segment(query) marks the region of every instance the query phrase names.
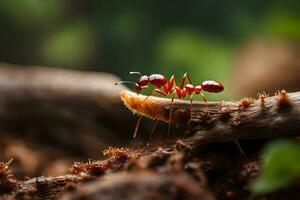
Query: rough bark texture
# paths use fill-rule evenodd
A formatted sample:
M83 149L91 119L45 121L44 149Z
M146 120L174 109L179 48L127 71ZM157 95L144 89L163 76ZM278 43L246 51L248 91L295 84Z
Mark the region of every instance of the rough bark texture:
M208 108L208 114L206 111L206 105L202 102L193 102L192 106L189 101L176 100L172 103L169 99L156 97L150 97L145 101L146 96L136 94L132 92L122 91L121 94L122 99L127 107L137 113L155 120L159 120L167 122L170 120L170 112L172 112L171 119L171 123L187 126L187 133L184 140L188 145L196 146L205 143L216 142L233 141L238 139L269 138L274 138L280 136L299 136L300 132L300 92L288 93L284 91L280 91L277 95L270 97L262 95L256 100L248 98L240 101L216 102L210 102L207 104Z
M4 188L2 192L7 194L4 199L66 199L157 199L213 199L213 197L198 180L193 178L184 170L184 161L183 163L184 154L172 150L167 151L161 148L155 149L151 151L109 148L106 153L110 158L100 161L90 161L86 163L75 163L70 170L71 174L55 177L44 177L42 176L24 181L15 180L10 172L9 177L15 184L9 189ZM0 189L8 177L0 177ZM199 166L190 168L196 171L200 170ZM2 165L8 169L8 164L2 163ZM196 177L198 173L194 173ZM160 170L164 171L162 174Z
M254 154L248 157L244 157L228 154L228 150L215 151L207 149L203 151L191 152L190 149L181 142L177 142L176 144L165 148L139 149L122 149L110 148L108 154L109 158L104 160L94 161L90 161L86 163L75 163L70 169L70 174L56 177L44 177L42 176L30 179L26 181L15 180L9 171L9 180L11 187L2 187L9 185L7 181L8 176L2 176L4 171L0 171L0 199L61 199L65 200L74 199L102 199L106 200L121 199L199 199L207 200L218 199L244 199L249 197L249 191L248 184L257 176L260 164L260 160L258 156ZM296 199L300 195L299 190L299 184L296 183L288 188L266 196L255 199L281 199L288 196L291 199Z
M171 104L170 99L151 97L144 102L145 96L126 91L121 92L122 99L131 110L150 118L168 122L171 113L171 121L186 128L187 134L173 135L177 127L172 129L173 140L162 140L161 144L140 145L135 148L106 148L103 156L99 154L103 148L114 144L125 146L133 131L129 126L135 124L135 120L130 120L132 114L123 106L118 94L122 88L113 85L118 79L108 74L33 67L24 68L6 64L0 64L0 151L0 159L6 161L13 157L15 161L0 162L0 199L102 199L106 200L119 199L200 199L206 200L219 199L248 199L250 195L249 184L258 174L261 161L259 154L265 143L278 136L293 136L299 134L299 93L289 93L281 92L277 95L269 98L262 95L258 100L245 99L240 102L208 102L209 114L205 112L204 103L194 102L192 107L189 102L177 101ZM256 199L299 199L299 181L287 188ZM242 156L230 140L253 138L253 140L242 140L241 144L247 156ZM71 166L71 161L87 160L91 157L96 158L85 163L76 162ZM143 123L139 132L148 133ZM158 136L167 131L158 129Z
M99 149L106 147L106 144L112 144L119 145L119 138L122 138L123 142L129 141L132 131L127 127L134 126L134 121L131 120L131 112L125 109L120 100L119 95L119 91L126 88L122 86L115 86L114 83L120 80L115 76L107 73L91 72L82 72L78 71L41 67L25 67L1 63L0 68L0 131L4 133L0 135L0 142L1 146L10 145L5 143L11 135L17 135L28 143L35 143L52 144L56 150L60 150L64 152L77 147L77 154L89 156L95 156Z

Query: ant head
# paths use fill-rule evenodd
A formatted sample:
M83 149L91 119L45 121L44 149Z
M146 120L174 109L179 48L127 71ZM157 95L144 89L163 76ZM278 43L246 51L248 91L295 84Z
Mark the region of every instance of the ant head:
M137 74L141 76L138 82L128 81L122 81L115 83L115 85L124 84L133 84L135 85L135 89L138 94L141 93L142 89L146 89L147 87L147 85L149 81L149 77L147 75L143 75L139 72L130 72L130 74Z
M142 90L142 87L137 83L136 82L135 87L137 94L140 94Z
M143 86L142 86L137 83L136 82L135 87L137 94L140 94L143 89L147 89L149 87L147 85Z
M149 77L146 75L142 75L144 76L141 76L138 82L138 86L139 84L142 88L142 86L146 86L149 82Z
M137 84L141 87L147 86L147 85L149 82L149 77L147 75L143 75L139 72L130 72L130 74L136 74L140 75L140 76L139 80Z

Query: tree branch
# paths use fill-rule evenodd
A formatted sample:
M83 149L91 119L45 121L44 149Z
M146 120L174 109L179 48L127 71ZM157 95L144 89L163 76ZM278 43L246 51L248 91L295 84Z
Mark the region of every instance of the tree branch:
M90 161L86 163L75 163L70 170L70 174L54 177L46 177L42 176L23 181L15 180L11 172L8 167L9 163L2 163L3 168L0 168L0 186L8 186L8 181L14 183L10 188L0 192L0 199L2 194L6 194L8 199L100 199L147 199L181 199L180 197L187 199L201 199L214 200L212 196L203 185L199 184L199 180L195 179L183 170L187 168L184 162L184 154L178 151L167 151L161 148L157 148L152 151L137 150L121 148L109 148L103 153L110 158L97 161ZM194 176L200 179L204 175L199 165L188 167L191 173L195 173ZM164 169L163 173L158 169ZM7 176L1 176L4 172ZM201 173L201 177L197 176Z
M134 127L134 123L130 118L130 114L123 106L118 94L123 89L127 89L123 86L114 86L115 82L120 81L117 77L109 73L91 72L42 67L24 66L0 63L0 131L7 133L9 136L14 135L20 136L20 132L24 139L30 138L30 143L44 141L51 144L56 144L55 148L60 147L64 149L70 149L75 146L79 147L78 151L90 155L106 143L118 145L118 138L122 138L123 142L129 139L132 131L126 128L130 125ZM32 132L35 132L37 137L32 137ZM91 145L91 141L88 137L93 138L93 145ZM27 138L26 134L31 135Z
M278 92L275 96L268 97L264 94L260 95L258 100L254 100L248 97L240 101L212 102L207 103L209 113L205 112L206 105L202 102L195 102L191 105L189 101L175 100L172 104L171 99L155 97L150 97L144 101L146 96L127 91L122 91L120 94L125 105L134 112L149 118L166 122L169 121L170 112L172 112L171 123L186 126L188 135L184 141L190 145L198 145L203 143L207 143L219 141L231 141L239 139L262 138L282 136L294 136L300 134L300 92L290 93L283 91Z

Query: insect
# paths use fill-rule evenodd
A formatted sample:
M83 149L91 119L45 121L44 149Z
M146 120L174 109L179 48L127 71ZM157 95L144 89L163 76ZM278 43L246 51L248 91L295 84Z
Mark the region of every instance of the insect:
M138 74L140 77L137 82L129 81L121 81L116 83L116 85L123 84L134 84L137 94L140 94L142 90L147 89L149 84L154 86L155 88L148 97L145 98L144 101L149 97L155 92L166 97L168 94L172 94L171 102L173 102L176 94L179 99L183 99L187 96L189 96L191 105L192 105L194 95L201 95L205 103L206 107L206 111L208 114L208 109L205 96L202 91L213 93L217 93L222 92L224 88L223 84L217 81L211 80L204 81L198 85L193 85L190 77L187 72L183 75L182 80L180 86L173 74L169 80L163 75L159 74L143 75L139 72L130 72L130 74ZM136 136L141 119L141 115L137 122L137 124L134 133L134 137ZM171 123L172 112L171 111L169 117L168 136L169 132ZM188 84L185 84L187 80ZM154 128L151 134L152 135ZM156 127L157 123L155 126Z
M168 80L164 75L158 74L154 74L147 76L148 75L143 75L139 72L130 72L130 74L139 74L140 76L138 82L128 81L121 81L116 83L116 85L127 83L134 84L137 94L140 94L143 89L147 89L149 84L150 84L156 87L149 96L150 96L155 92L164 96L166 96L169 94L173 94L171 101L173 102L176 94L177 94L178 98L183 99L188 95L190 96L190 100L192 104L194 94L200 94L205 102L206 104L206 99L201 90L212 93L218 93L224 91L224 86L220 82L212 80L203 81L200 85L193 85L191 79L187 73L184 74L180 86L178 84L176 79L174 75ZM185 85L186 81L190 82ZM163 90L159 89L163 86ZM175 83L175 87L173 87L174 85Z
M128 81L121 81L116 83L116 85L127 83L136 85L135 86L135 89L138 95L139 94L140 94L143 89L147 89L149 84L150 84L156 87L155 91L163 93L165 92L166 94L171 93L175 81L177 85L177 83L174 76L171 77L169 81L168 81L166 77L160 74L153 74L149 76L145 75L143 75L139 72L130 72L130 74L139 74L140 76L138 82ZM156 88L162 88L160 87L164 87L164 92Z

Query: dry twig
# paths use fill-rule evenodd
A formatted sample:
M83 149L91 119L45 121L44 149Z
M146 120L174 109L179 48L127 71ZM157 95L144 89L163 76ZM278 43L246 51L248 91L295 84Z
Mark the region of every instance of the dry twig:
M249 98L242 99L240 102L236 101L218 102L208 102L209 113L205 113L205 104L202 102L194 102L191 106L188 101L176 100L172 103L168 98L151 97L143 102L146 96L127 91L122 91L120 94L125 105L133 112L146 117L167 122L169 121L169 113L172 112L171 123L187 126L188 137L183 140L188 144L196 146L200 144L221 141L233 141L238 139L261 138L284 136L292 136L299 135L300 131L300 92L288 93L283 90L278 92L275 96L270 97L262 96L257 100Z

